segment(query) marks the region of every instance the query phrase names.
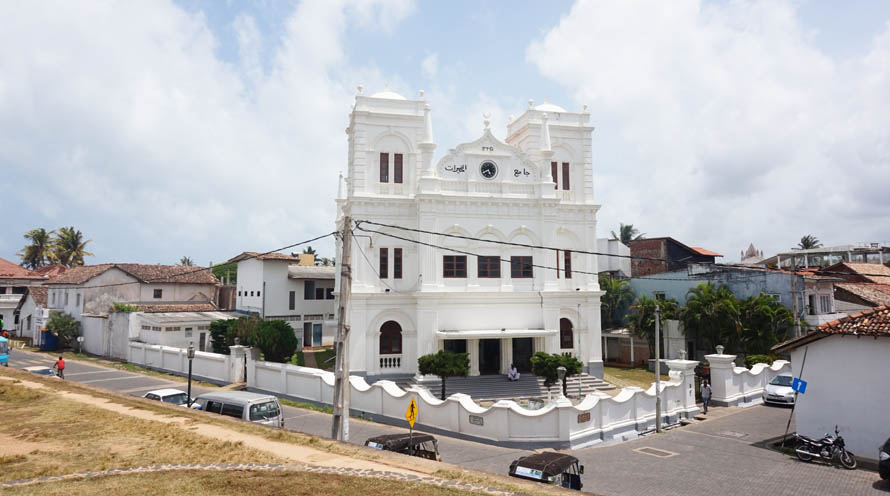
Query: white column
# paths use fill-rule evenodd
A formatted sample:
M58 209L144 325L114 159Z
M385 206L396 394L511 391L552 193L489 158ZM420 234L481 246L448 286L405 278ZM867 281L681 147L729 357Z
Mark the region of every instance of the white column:
M688 416L693 416L698 413L695 398L695 391L694 368L698 365L699 361L683 360L668 360L667 364L670 370L669 375L673 381L680 381L684 390L683 403L683 407Z
M512 338L504 338L500 340L501 356L500 373L505 375L508 373L510 364L512 362L513 348Z
M726 406L730 404L733 395L733 372L735 355L717 354L705 355L705 359L709 361L712 393L712 401L715 405Z
M467 342L467 350L469 355L470 365L470 376L480 376L479 365L479 339L468 339Z

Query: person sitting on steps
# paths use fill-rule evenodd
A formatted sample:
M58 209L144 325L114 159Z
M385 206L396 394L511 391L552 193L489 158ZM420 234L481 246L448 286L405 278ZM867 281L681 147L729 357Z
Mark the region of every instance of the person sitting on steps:
M520 379L520 374L514 364L511 364L508 373L508 379L512 381L516 381Z

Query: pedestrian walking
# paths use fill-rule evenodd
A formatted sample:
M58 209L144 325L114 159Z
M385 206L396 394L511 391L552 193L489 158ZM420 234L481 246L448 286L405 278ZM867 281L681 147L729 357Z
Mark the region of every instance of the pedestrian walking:
M65 362L62 356L59 356L59 358L55 364L54 364L53 368L57 369L57 373L60 378L64 380L64 376Z
M707 380L703 380L701 386L701 396L703 404L703 413L707 414L712 392L711 387Z

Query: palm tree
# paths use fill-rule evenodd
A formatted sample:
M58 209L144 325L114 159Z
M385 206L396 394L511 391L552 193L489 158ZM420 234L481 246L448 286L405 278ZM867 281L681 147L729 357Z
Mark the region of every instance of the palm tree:
M814 236L809 234L802 237L798 245L800 249L810 249L819 248L823 246L821 242Z
M302 253L305 254L307 254L316 255L316 251L310 245L303 249Z
M85 250L86 246L91 240L84 241L82 233L72 227L63 227L59 229L53 244L54 255L57 262L67 267L71 267L84 265L84 256L93 256L93 254Z
M758 295L739 301L740 317L742 325L741 347L739 351L749 354L767 354L771 347L785 339L787 331L794 322L794 315L771 296L762 293Z
M742 330L740 310L738 301L729 289L722 285L718 286L708 282L700 284L687 292L687 302L680 315L685 329L698 337L704 348L709 350L720 343L730 350L741 350L742 338Z
M605 293L601 298L601 306L602 328L607 329L622 325L624 321L622 312L628 304L634 300L634 292L627 280L613 278L606 274L599 275L599 286Z
M630 311L626 316L628 323L628 327L633 331L636 336L648 340L650 356L654 358L655 332L655 308L657 304L660 308L661 312L662 322L667 319L676 319L680 311L678 303L673 299L656 300L641 294L636 301L630 306ZM660 350L663 351L663 342ZM662 352L661 356L665 356Z
M613 239L621 241L623 244L628 245L630 241L641 239L646 235L644 233L640 233L638 229L634 228L632 224L626 224L620 223L618 235L615 231L611 231Z
M194 266L194 261L187 256L183 256L179 261L179 265L184 266Z
M21 265L32 270L53 262L54 256L52 248L52 236L56 231L47 231L43 228L29 230L23 237L31 242L17 254L22 257Z

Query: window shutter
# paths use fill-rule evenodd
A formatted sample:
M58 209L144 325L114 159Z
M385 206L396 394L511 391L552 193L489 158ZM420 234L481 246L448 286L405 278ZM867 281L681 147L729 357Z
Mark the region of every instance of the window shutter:
M564 252L565 279L571 279L572 275L572 260L571 256L572 252L566 249Z
M403 183L403 154L394 154L394 161L393 182L399 184Z
M558 166L557 162L551 162L551 170L553 182L555 183L555 189L558 189L559 182L558 179Z
M379 179L381 183L389 183L389 153L380 153Z
M380 278L384 279L388 278L388 248L379 248L379 274Z
M562 182L563 190L570 190L570 164L567 162L562 162Z
M393 273L393 279L402 279L402 248L394 248L393 255L394 268Z

